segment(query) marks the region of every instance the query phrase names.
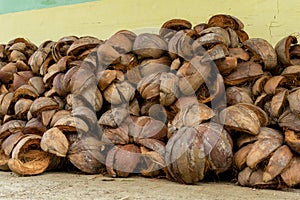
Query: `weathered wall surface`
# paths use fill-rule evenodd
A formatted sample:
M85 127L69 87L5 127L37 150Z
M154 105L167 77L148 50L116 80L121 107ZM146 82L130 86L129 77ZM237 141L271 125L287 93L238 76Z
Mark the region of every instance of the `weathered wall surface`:
M95 36L101 39L105 39L118 30L123 29L140 30L146 27L154 27L159 28L164 21L173 18L183 18L189 20L194 24L207 21L211 15L219 13L224 13L233 15L241 19L245 25L245 30L249 33L250 37L262 37L274 44L281 38L292 33L300 32L300 1L296 0L253 0L249 1L241 0L214 0L210 1L204 0L115 0L37 0L25 1L18 0L0 1L0 22L1 28L0 43L6 43L10 40L16 37L25 37L38 44L48 39L56 40L63 36L72 35L82 36L87 35ZM13 6L14 3L19 6Z

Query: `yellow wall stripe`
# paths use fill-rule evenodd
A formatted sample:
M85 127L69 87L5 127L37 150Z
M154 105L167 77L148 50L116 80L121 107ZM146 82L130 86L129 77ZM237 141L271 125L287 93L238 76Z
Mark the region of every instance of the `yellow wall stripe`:
M50 39L57 40L62 36L73 35L81 36L86 35L96 36L101 39L105 39L118 30L123 29L141 29L147 27L160 27L162 23L171 18L183 18L191 21L194 25L201 22L206 22L213 14L224 13L234 15L242 20L245 24L245 30L249 33L250 37L259 37L264 38L274 44L281 38L291 33L300 31L300 27L298 14L300 11L300 1L296 0L289 0L287 4L285 0L254 0L250 1L238 0L212 0L214 1L201 0L197 1L193 0L141 0L100 0L93 2L28 11L0 15L1 26L0 43L6 43L10 40L16 37L26 37L38 45L43 41Z

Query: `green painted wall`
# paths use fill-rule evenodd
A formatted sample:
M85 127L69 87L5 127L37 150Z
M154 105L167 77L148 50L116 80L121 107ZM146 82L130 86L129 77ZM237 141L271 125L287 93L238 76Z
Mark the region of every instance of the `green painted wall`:
M86 2L91 2L96 0L0 0L0 14L2 14L16 12L28 10L33 10L38 9L47 8L65 5L76 4Z

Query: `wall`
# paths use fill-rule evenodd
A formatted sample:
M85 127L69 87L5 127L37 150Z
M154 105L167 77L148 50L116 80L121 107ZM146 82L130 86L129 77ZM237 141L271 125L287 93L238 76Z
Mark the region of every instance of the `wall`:
M96 1L94 0L8 0L10 1L4 0L0 0L0 14L16 12L22 11L39 9L53 7L65 5L69 5L76 4L86 2Z
M95 36L101 39L105 39L118 30L123 29L141 29L145 27L160 27L162 23L171 18L183 18L191 21L194 25L201 22L206 22L210 16L220 13L225 13L233 15L241 19L245 25L245 29L251 37L262 37L274 44L281 38L289 34L300 31L299 15L300 11L300 0L253 0L249 1L241 0L211 0L209 1L199 0L107 0L96 0L94 1L77 4L63 5L55 5L51 8L43 8L51 6L45 6L34 8L39 10L32 10L2 14L0 14L0 24L1 28L0 43L6 43L10 40L16 37L26 37L38 45L43 41L50 39L57 40L62 36L73 35L81 36L86 35L90 35ZM0 6L5 5L5 0L1 0ZM52 4L60 1L49 0Z

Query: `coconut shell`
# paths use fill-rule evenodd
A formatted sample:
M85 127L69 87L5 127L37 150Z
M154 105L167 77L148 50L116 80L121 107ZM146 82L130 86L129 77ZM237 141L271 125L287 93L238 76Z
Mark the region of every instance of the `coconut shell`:
M163 106L169 106L175 102L179 95L178 86L179 78L175 75L171 73L162 73L160 79L160 104Z
M272 46L272 45L267 42L266 40L259 38L252 38L243 42L244 48L245 48L253 54L253 58L257 59L258 60L263 63L264 67L266 70L270 70L274 69L277 65L277 55L275 50Z
M236 48L240 46L240 43L239 38L236 31L235 32L232 28L228 27L224 29L228 30L227 31L229 35L230 41L230 47L232 48Z
M282 71L281 75L286 76L284 77L292 78L299 77L300 73L300 65L295 65L287 67Z
M165 154L165 144L162 142L158 140L154 139L143 139L139 140L139 144L141 144L141 158L142 160L139 167L141 170L141 175L149 177L153 177L159 175L163 170L168 176L168 173L166 167L164 158Z
M19 71L21 72L17 72L13 74L14 78L13 79L13 86L14 90L15 90L21 86L27 83L29 79L33 77L34 76L32 72L30 71Z
M208 21L208 25L211 27L215 27L214 26L225 28L229 27L233 29L234 30L240 30L244 28L244 26L242 22L238 19L235 17L229 15L221 14L220 14L212 16Z
M299 116L300 116L300 110L299 106L300 108L299 102L300 104L300 89L296 89L298 90L294 91L287 96L287 99L289 103L290 110L295 114Z
M192 55L197 54L203 49L200 45L200 50L198 44L194 48L194 40L196 36L196 32L194 30L186 29L187 30L182 30L175 33L174 35L170 40L168 44L168 52L171 58L174 59L178 57L183 58L187 60L189 60L194 56Z
M271 111L270 113L272 117L278 118L283 112L286 102L286 98L288 91L287 89L283 89L272 97L271 104Z
M239 185L244 186L251 186L249 182L250 177L252 173L252 170L248 167L244 168L240 173L239 171L238 177L238 181Z
M53 115L50 123L50 127L53 127L56 122L60 119L71 114L70 111L64 110L60 110L58 111Z
M213 28L214 29L223 30L221 31L211 32L206 29L205 29L200 33L200 37L196 39L193 43L192 47L194 52L198 55L199 55L203 54L205 49L202 47L209 47L214 44L224 44L225 49L227 48L230 43L230 39L228 33L224 29L216 27L210 27L212 28L207 28L209 29ZM217 33L218 32L220 33Z
M300 154L300 142L299 133L296 132L292 130L288 130L288 128L285 132L285 141L286 143L291 149L299 154Z
M225 77L224 76L224 80L225 84L230 85L237 85L245 83L245 82L253 80L258 78L263 75L263 72L262 67L260 64L252 62L253 61L250 61L246 62L238 63L236 70L232 72L232 73Z
M267 80L267 81L264 86L264 91L268 94L275 94L278 88L286 82L286 78L283 76L274 76Z
M181 92L185 95L194 95L201 85L206 82L211 72L212 68L210 62L205 62L202 60L203 58L199 56L195 56L190 62L187 62L182 65L178 71L177 74L179 77L179 88Z
M186 183L188 184L195 183L203 179L208 168L208 163L205 163L206 159L204 151L204 147L200 138L199 139L193 138L193 134L195 137L197 133L196 129L192 128L183 127L175 134L170 138L168 142L166 147L166 151L165 160L170 174L173 179L180 183ZM187 145L191 142L189 141L194 141L191 145L190 151L187 151ZM190 158L191 159L187 159L187 156ZM188 162L192 160L194 162ZM184 166L190 166L185 168Z
M42 173L46 170L49 165L50 161L50 157L48 153L43 151L39 149L41 137L36 135L27 135L27 136L20 140L14 148L12 152L11 158L9 159L8 164L10 170L17 174L22 175L34 175Z
M78 37L74 36L66 36L68 37L63 37L58 40L55 44L52 49L52 55L55 61L57 62L63 57L67 55L67 52L69 48L72 44L72 43L78 39Z
M0 110L0 116L3 115L10 114L9 111L10 111L9 109L13 101L14 97L14 93L13 92L9 92L7 93L1 94L0 101L1 99Z
M0 151L0 169L4 171L8 171L10 170L8 166L8 161L10 157L5 154L2 148Z
M133 43L136 37L136 34L130 31L126 30L122 30L120 31L119 31L110 37L106 42L106 44L108 44L115 48L118 52L123 53L127 53L131 51L133 46Z
M238 65L237 58L228 56L224 58L219 60L216 60L215 63L218 68L218 70L219 70L221 74L225 76L230 74L233 71L237 69L237 63Z
M161 36L154 34L147 33L143 33L139 35L138 35L135 40L133 46L133 51L138 55L145 58L159 58L168 48L167 49L167 44Z
M235 130L248 133L250 134L257 135L259 132L261 124L263 126L264 126L268 124L268 118L266 114L263 110L258 107L251 104L241 103L231 106L226 108L221 111L219 116L220 120L220 122L224 124L228 129Z
M250 91L245 88L233 86L234 87L230 87L226 88L226 98L227 102L229 105L233 105L239 103L246 103L253 104L253 100L252 100Z
M272 138L268 139L261 139L255 142L252 148L247 157L247 166L248 166L252 169L254 169L257 165L260 162L265 159L273 152L281 146L283 142L283 137L279 139Z
M133 99L135 90L133 86L128 82L127 81L123 81L123 82L114 83L109 86L104 92L103 95L106 100L110 103L116 105L123 103L127 103L131 100Z
M213 123L205 123L194 127L184 127L178 130L168 141L166 148L165 160L170 174L172 178L181 183L190 184L195 183L203 179L209 168L216 174L226 171L231 166L232 160L232 142L230 137L226 131L220 127L220 125Z
M207 61L216 60L220 59L225 58L229 55L228 49L227 49L226 45L222 44L218 44L216 45L207 51L208 55L207 57L206 55L204 60Z
M282 39L276 44L275 49L278 56L279 61L286 66L292 65L291 64L290 59L290 55L289 50L292 44L296 44L297 42L297 38L294 36L287 36Z
M58 103L51 98L47 97L41 97L33 101L32 105L31 103L30 111L33 116L38 116L36 115L41 114L41 112L49 110L53 110L58 109Z
M136 169L141 160L140 149L136 146L133 144L127 144L129 145L121 146L115 146L108 154L106 160L106 167L109 174L114 177L118 176L119 177L127 177L132 173L137 173Z
M55 127L54 127L50 129L49 129L43 134L40 145L41 145L42 150L57 155L55 156L65 157L69 148L69 143L66 137L63 133L62 131Z
M180 109L180 110L176 115L172 122L172 125L178 129L184 126L188 127L192 127L200 124L203 122L208 120L214 117L215 115L214 111L206 105L201 103L193 103L195 104L191 104L187 105Z
M278 175L286 168L287 168L292 159L293 155L288 146L284 145L283 145L275 151L271 157L263 175L263 180L266 182L270 181L276 177Z
M8 137L4 140L3 141L1 147L5 154L5 155L10 156L11 156L11 153L16 144L25 136L21 131L17 131L19 132L16 132Z
M238 170L241 170L245 168L246 167L246 163L247 157L249 153L253 147L253 144L249 144L239 149L234 155L234 162L235 168L236 166Z
M298 156L293 156L292 160L290 161L290 165L281 173L281 177L286 184L290 187L292 187L298 185L299 185L300 181L300 167L299 169L300 161L300 157Z
M167 135L167 128L163 122L156 120L150 117L144 116L140 116L142 117L135 118L129 126L129 135L130 135L135 139L133 140L137 141L140 139L149 138L161 140L162 139Z
M70 132L74 132L79 131L77 132L87 133L89 129L88 125L81 119L77 117L74 117L69 115L65 115L65 116L56 121L54 125L53 126L58 128L63 131Z
M189 21L182 19L173 19L166 21L161 27L159 34L164 37L166 35L171 31L173 30L178 31L187 29L191 29L192 25Z
M50 53L51 55L51 49L55 43L55 42L49 40L44 42L43 42L29 59L28 63L30 66L33 73L38 74L39 74L40 70L41 67L49 55Z
M227 49L229 50L229 56L232 57L239 59L237 60L248 61L250 58L249 53L242 48L231 48Z
M278 125L283 128L293 130L299 132L300 132L300 117L289 110L285 110L282 115L279 117L278 121Z
M22 119L26 118L27 114L27 112L28 112L33 101L29 99L26 99L22 98L20 99L15 103L14 107L14 111L17 117Z
M106 89L113 81L122 81L124 80L124 76L122 72L118 70L111 70L105 69L107 70L102 71L97 74L97 79L99 80L98 84L98 88L102 91Z
M11 120L5 123L0 126L0 139L3 139L14 133L18 131L21 131L25 126L26 122L21 120Z
M102 134L102 141L106 142L107 143L111 143L117 145L123 145L128 144L130 140L129 135L129 133L128 126L125 124L115 128L104 128Z
M138 75L139 74L143 77L162 72L168 72L170 71L170 67L171 61L169 57L163 56L162 57L155 59L143 59L142 61L136 69L139 69L139 73L135 73ZM134 74L130 74L132 78L132 76ZM127 74L129 73L127 70Z
M109 126L115 128L119 125L121 125L123 121L127 118L129 114L127 109L121 107L117 107L109 110L102 114L98 122L99 125L104 126Z
M90 138L85 141L77 141L70 145L70 149L67 156L72 164L81 171L86 173L89 174L97 174L101 173L104 169L104 159L103 154L101 150L103 149L106 150L104 146L98 141L97 140L96 142L94 138Z
M249 134L245 133L243 134L237 139L236 144L238 148L242 148L244 146L248 144L253 143L258 140L258 135L251 135ZM260 130L260 134L262 131L263 126Z
M70 46L67 51L67 55L71 55L76 56L81 55L79 54L83 52L81 51L86 51L87 49L91 49L97 46L102 43L102 41L94 37L88 36L84 36L74 41Z
M267 75L264 75L262 76L256 80L252 87L252 94L255 96L257 96L263 93L264 91L264 86L265 84L271 77Z
M274 180L266 182L263 180L263 176L264 172L263 169L251 170L250 168L246 167L244 170L239 173L238 178L238 182L241 186L245 186L261 188L276 188L278 183L275 181Z
M47 129L40 120L39 118L31 118L26 124L26 125L22 130L23 133L26 134L34 134L39 135L41 136Z

